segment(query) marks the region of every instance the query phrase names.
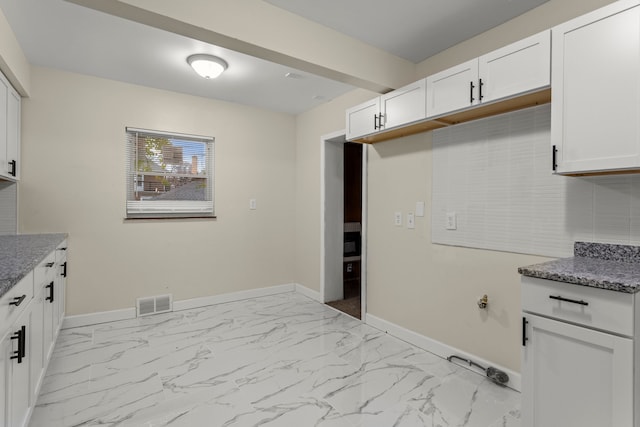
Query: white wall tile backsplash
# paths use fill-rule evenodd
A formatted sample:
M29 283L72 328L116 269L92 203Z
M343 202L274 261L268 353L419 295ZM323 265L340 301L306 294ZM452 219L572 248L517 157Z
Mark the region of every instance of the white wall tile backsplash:
M578 240L640 245L640 175L623 175L579 178L556 176L551 173L550 108L549 104L434 131L433 139L432 216L432 239L434 243L556 257L572 256L573 241ZM445 230L447 212L456 212L457 230Z

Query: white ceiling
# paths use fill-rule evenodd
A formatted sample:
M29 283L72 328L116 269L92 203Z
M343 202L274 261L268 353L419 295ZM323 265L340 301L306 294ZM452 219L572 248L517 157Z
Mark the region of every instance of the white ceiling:
M0 6L12 28L29 62L34 65L54 68L167 90L239 103L277 111L295 114L308 110L353 89L350 85L306 73L273 63L110 15L60 0L0 0ZM227 71L218 79L206 80L198 76L187 64L186 57L195 53L210 53L224 58L229 64ZM294 72L297 78L284 77L289 72Z
M269 3L333 29L412 62L418 63L435 54L472 37L499 25L544 3L549 0L354 0L263 0Z
M0 7L10 24L29 62L35 65L65 70L146 86L254 106L294 114L308 110L351 90L353 86L270 62L60 0L0 0ZM324 0L264 0L416 63L427 57L499 24L548 0ZM195 53L209 53L225 58L230 68L217 80L206 80L198 77L186 62L186 57ZM297 78L285 78L286 73L293 73Z

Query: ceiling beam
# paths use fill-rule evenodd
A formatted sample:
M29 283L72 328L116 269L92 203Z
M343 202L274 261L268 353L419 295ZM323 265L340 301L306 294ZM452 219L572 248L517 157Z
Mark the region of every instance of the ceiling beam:
M178 2L171 0L66 0L70 2L133 21L289 67L379 93L385 93L415 80L416 64L378 49L333 30L273 6L261 0L185 0Z

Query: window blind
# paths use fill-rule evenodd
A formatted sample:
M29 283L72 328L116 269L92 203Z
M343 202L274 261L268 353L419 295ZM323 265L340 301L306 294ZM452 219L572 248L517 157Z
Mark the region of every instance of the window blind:
M214 138L132 128L126 128L127 193L126 208L127 217L214 216Z

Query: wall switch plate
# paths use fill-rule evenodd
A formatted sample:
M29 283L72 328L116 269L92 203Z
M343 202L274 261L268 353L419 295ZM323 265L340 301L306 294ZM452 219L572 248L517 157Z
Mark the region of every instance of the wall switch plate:
M457 224L456 213L454 212L447 212L446 215L446 220L445 229L450 230L456 230L457 228Z
M394 224L397 226L402 226L402 212L395 212L394 215Z
M417 202L416 203L416 209L415 216L418 217L424 217L425 213L425 202L423 201L419 201Z
M408 212L407 215L407 228L410 229L415 229L415 216L413 212Z
M253 198L249 200L249 209L252 210L256 210L257 208L257 203L256 199Z

